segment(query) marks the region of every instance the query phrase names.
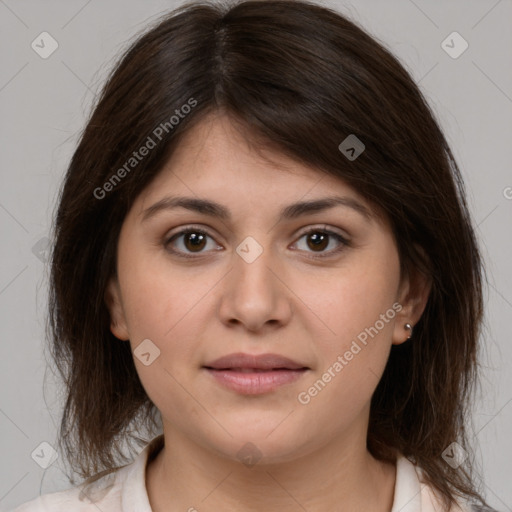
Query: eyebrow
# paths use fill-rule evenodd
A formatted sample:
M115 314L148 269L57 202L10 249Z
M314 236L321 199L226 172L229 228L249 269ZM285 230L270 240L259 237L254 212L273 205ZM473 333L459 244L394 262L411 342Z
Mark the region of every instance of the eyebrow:
M183 208L195 212L228 221L233 217L228 209L219 203L209 200L198 198L188 197L173 196L165 197L141 212L142 218L141 223L146 221L160 212L177 208ZM371 220L373 216L369 209L354 198L338 196L330 196L309 201L297 202L289 205L283 208L279 213L279 220L291 220L309 214L317 213L338 206L348 207L365 217L367 220Z

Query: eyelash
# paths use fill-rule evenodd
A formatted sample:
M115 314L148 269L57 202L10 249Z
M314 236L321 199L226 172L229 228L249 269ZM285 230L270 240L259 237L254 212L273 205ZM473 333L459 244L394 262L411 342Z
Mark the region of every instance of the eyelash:
M331 250L326 253L320 253L314 256L306 256L311 259L323 259L337 254L350 245L349 241L340 234L325 228L311 228L299 236L298 240L299 240L308 235L315 233L325 234L334 237L341 244L338 248ZM192 256L177 250L169 248L169 245L176 239L183 235L194 233L195 234L205 235L213 239L213 237L206 231L202 228L191 226L188 227L174 234L165 240L164 245L168 251L182 258L191 259L197 258L203 255L200 253L195 253L196 255Z

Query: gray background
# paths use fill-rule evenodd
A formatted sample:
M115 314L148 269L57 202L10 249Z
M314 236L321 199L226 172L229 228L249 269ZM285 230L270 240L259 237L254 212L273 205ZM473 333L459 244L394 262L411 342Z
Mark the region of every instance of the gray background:
M0 0L0 45L2 57L0 72L1 165L0 222L2 235L0 276L1 346L0 446L2 457L0 476L0 511L8 510L38 495L70 487L62 472L62 456L45 470L30 457L43 441L54 446L63 397L54 373L47 368L44 341L47 276L44 248L59 185L93 101L114 60L129 40L160 13L179 5L171 1L81 1ZM486 482L485 491L491 504L501 511L512 511L512 437L512 351L510 319L512 315L512 232L512 148L512 4L510 0L440 1L413 0L387 1L324 2L351 17L392 50L416 79L438 117L466 180L470 204L488 268L490 285L486 291L486 326L483 337L482 387L474 418L476 438L480 446L473 455L480 464ZM51 56L44 60L30 46L43 30L48 32L60 45ZM470 44L467 50L456 59L447 54L440 43L455 30Z

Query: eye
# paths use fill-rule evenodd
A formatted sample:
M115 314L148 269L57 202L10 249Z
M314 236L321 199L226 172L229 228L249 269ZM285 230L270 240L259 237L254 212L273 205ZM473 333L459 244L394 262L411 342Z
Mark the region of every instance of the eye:
M213 239L207 232L201 229L191 226L181 231L180 231L168 238L164 244L167 250L173 253L186 258L193 258L195 257L189 254L198 254L200 255L208 244L206 239L210 238ZM181 246L177 249L170 246L182 238L182 241L176 245ZM211 244L218 248L221 246L213 244Z
M195 258L194 254L199 256L208 251L208 239L214 240L205 230L190 226L169 237L164 243L165 248L170 252L184 258ZM306 248L298 249L308 252L318 253L319 255L307 256L313 258L324 258L338 253L349 245L349 241L343 236L338 233L322 227L313 227L300 236L299 241L306 237ZM334 238L336 247L327 251L325 250ZM222 247L212 242L210 250L220 250Z
M300 237L299 241L306 237L306 249L300 249L309 252L308 249L312 249L312 252L320 254L310 257L317 258L327 257L338 253L350 244L345 237L333 231L324 228L320 228L311 228ZM337 247L328 251L324 250L329 246L332 239L336 240Z

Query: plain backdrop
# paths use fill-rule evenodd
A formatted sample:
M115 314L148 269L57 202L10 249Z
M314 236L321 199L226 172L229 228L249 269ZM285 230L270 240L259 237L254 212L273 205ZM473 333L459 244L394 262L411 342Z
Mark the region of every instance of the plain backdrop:
M0 83L1 177L0 200L1 254L0 277L1 338L0 409L0 510L8 510L40 494L69 488L60 457L45 470L36 461L34 454L55 445L62 406L62 392L57 378L48 368L44 350L47 283L46 241L60 183L94 99L114 61L132 37L160 14L181 4L173 1L81 0L53 1L31 0L0 0ZM363 0L323 2L354 19L395 54L414 77L432 107L460 165L467 186L469 202L488 269L490 283L486 290L486 327L482 340L482 388L474 414L476 450L474 456L485 478L485 492L490 503L499 511L512 511L512 374L512 330L510 322L512 315L512 61L512 4L510 0L393 1ZM58 49L45 59L31 45L45 36L45 52L58 43ZM442 44L448 36L452 50Z

